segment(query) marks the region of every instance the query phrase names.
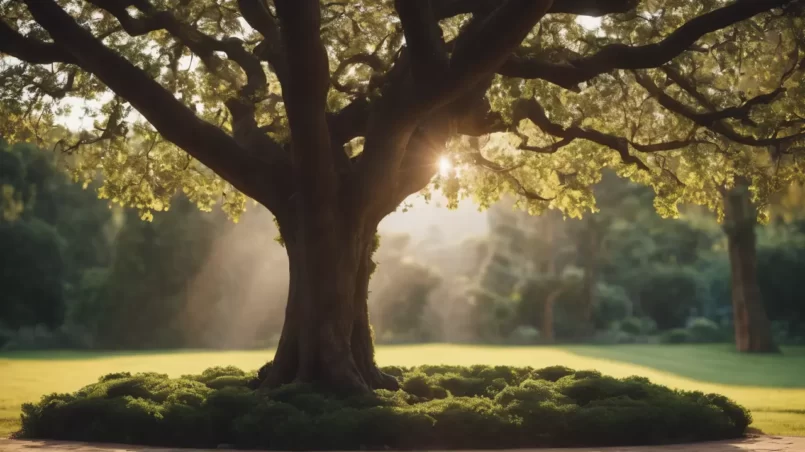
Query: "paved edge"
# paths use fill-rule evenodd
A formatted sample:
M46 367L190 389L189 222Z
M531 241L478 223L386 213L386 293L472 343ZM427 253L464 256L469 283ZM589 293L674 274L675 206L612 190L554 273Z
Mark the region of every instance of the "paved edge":
M538 449L531 449L537 452L690 452L805 452L805 437L760 436L756 435L734 440L703 443L670 445L664 446L651 446L592 448ZM7 452L156 452L236 452L232 449L192 449L152 447L116 444L89 443L43 440L30 441L24 440L0 439L0 451Z

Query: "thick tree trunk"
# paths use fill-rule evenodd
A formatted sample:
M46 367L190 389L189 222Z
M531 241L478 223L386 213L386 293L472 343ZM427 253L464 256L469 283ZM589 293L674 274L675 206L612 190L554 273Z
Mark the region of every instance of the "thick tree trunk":
M764 308L757 278L756 239L755 231L756 215L751 203L747 184L741 183L725 194L725 221L724 228L728 238L728 245L731 270L731 285L736 347L739 352L773 353L780 352L772 338L770 322Z
M398 384L395 378L380 372L374 360L373 334L370 326L367 300L369 278L374 267L371 257L374 237L374 228L371 234L356 233L338 242L336 246L315 248L316 254L308 247L316 243L316 239L283 233L290 266L290 285L284 325L274 360L262 384L266 388L293 382L304 382L318 385L329 390L344 392L363 392L373 389L398 389Z

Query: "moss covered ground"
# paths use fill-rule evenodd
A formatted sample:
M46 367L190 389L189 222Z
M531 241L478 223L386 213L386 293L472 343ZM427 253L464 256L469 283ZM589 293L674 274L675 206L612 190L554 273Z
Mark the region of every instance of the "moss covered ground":
M526 366L537 368L560 365L576 369L596 369L603 374L621 378L633 375L648 377L652 382L679 389L723 394L750 409L754 418L753 427L770 434L805 435L805 378L805 348L786 348L782 356L747 356L734 353L728 345L686 346L526 347L495 347L439 345L379 347L377 358L380 364L408 366L431 364L471 365L476 364ZM159 352L115 353L46 352L3 354L0 358L0 436L19 429L20 404L38 400L43 394L75 391L111 372L160 372L174 377L201 372L208 367L233 365L243 369L256 369L270 357L271 353L267 351L163 351Z

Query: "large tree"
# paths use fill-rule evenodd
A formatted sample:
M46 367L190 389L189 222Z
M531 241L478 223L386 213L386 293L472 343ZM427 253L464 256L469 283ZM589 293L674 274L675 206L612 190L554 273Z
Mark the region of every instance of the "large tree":
M473 192L482 207L506 193L516 194L532 214L552 207L574 216L594 206L590 188L605 166L657 190L659 211L674 216L676 203L689 200L721 209L717 186L729 185L736 174L753 174L758 206L769 191L802 172L805 113L802 0L645 0L371 0L356 2L293 0L0 0L0 65L1 131L10 139L47 138L46 127L80 106L95 123L72 138L59 139L55 147L68 154L77 178L93 178L99 168L106 178L100 196L139 207L145 214L166 208L172 192L182 189L204 209L220 199L232 215L243 209L247 196L269 209L277 219L290 262L290 288L284 328L266 386L301 380L354 390L396 386L396 380L377 371L366 303L376 225L407 198L435 181L454 201ZM603 17L599 24L578 15Z

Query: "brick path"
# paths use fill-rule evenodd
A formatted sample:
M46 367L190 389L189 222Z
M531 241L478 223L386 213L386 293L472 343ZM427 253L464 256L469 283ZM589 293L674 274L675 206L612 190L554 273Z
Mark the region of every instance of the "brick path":
M744 439L718 442L678 445L646 447L585 448L577 449L535 449L534 452L805 452L805 437L789 437L755 436ZM0 451L5 452L202 452L207 451L224 452L226 449L191 449L157 448L108 444L100 444L78 443L55 441L20 441L5 439L0 439Z

